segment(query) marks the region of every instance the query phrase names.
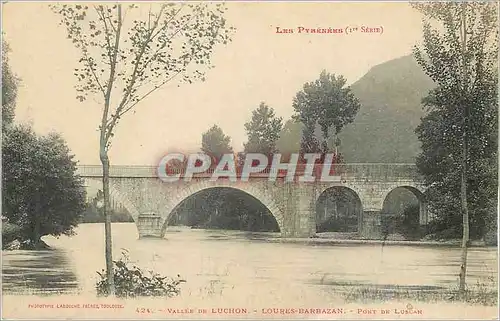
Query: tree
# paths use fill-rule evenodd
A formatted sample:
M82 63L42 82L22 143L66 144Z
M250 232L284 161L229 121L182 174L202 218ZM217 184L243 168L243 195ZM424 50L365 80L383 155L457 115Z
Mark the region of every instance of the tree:
M360 107L360 103L354 95L349 87L345 87L346 83L346 78L322 71L319 78L315 81L304 84L302 91L298 92L293 101L293 107L295 111L295 119L299 120L305 125L304 130L302 143L304 152L315 152L319 149L324 153L328 153L329 149L328 144L331 132L333 131L335 151L339 145L337 136L345 125L352 122ZM320 148L314 134L316 123L320 126L323 138Z
M104 217L102 211L103 198L103 194L102 190L98 190L96 195L91 201L86 203L86 208L82 216L82 223L104 223ZM135 222L130 214L124 207L117 209L110 209L111 216L112 222Z
M22 241L29 241L27 245L36 247L41 244L41 237L45 235L72 235L74 226L76 227L85 208L85 191L82 180L76 173L76 164L63 139L57 133L38 137L31 128L23 126L10 127L6 134L5 132L2 146L3 166L3 174L2 178L3 188L2 214L6 216L10 222L14 222L19 225Z
M202 138L202 151L207 154L211 156L213 159L212 167L216 167L218 162L224 154L232 154L234 149L230 146L231 138L225 135L221 128L214 124L207 132L203 133ZM207 201L214 209L216 213L220 210L221 205L224 200L221 196L221 190L216 188L217 189L210 190L205 194L208 195Z
M17 89L19 80L12 71L9 66L8 53L10 50L8 44L2 40L2 129L5 129L7 125L12 124L14 117L15 105L17 94Z
M424 176L429 189L430 206L437 213L448 217L450 225L462 227L462 248L460 272L459 291L462 296L465 292L465 282L467 266L467 251L470 235L470 224L479 218L484 217L484 212L494 208L496 172L497 122L497 86L498 82L497 63L498 41L496 7L494 3L479 3L463 2L459 3L439 3L417 4L413 6L424 14L424 36L423 49L415 47L414 51L417 61L437 85L422 102L429 112L417 129L423 152L418 158L417 165Z
M230 146L231 138L228 136L226 136L220 127L216 125L214 125L207 131L202 134L202 151L207 154L212 156L218 159L225 154L232 154L234 149Z
M244 151L247 153L261 153L267 155L271 155L277 151L276 144L279 138L282 127L282 118L275 115L274 109L270 107L263 102L261 102L258 108L252 112L252 119L244 125L247 134L248 140L244 145Z
M300 143L300 151L302 154L309 153L319 153L322 151L320 142L316 133L317 120L317 116L315 112L311 111L311 113L303 112L301 116L295 115L294 114L293 119L302 123L303 125L302 133Z
M151 4L146 11L137 10L137 5L129 5L123 11L122 4L104 5L93 5L65 4L52 6L53 10L61 16L61 24L66 27L69 38L81 54L79 61L81 67L73 71L77 79L77 99L83 101L90 95L98 96L102 105L102 115L99 128L100 134L100 147L99 154L103 170L103 181L106 252L106 269L108 280L109 294L114 295L111 229L111 219L109 213L109 168L110 164L108 153L116 125L123 116L131 111L145 98L162 87L178 79L190 83L196 80L205 81L205 71L197 69L199 65L211 67L210 58L216 45L228 42L233 28L227 26L223 15L225 8L223 4L197 3L165 3L157 5Z
M279 138L276 144L277 149L280 153L285 154L298 153L300 150L300 145L302 136L303 128L304 127L302 123L293 119L288 119L285 123L280 133Z

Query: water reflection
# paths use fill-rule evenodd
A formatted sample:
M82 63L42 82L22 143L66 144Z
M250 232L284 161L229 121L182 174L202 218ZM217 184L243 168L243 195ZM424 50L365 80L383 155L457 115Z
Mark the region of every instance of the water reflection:
M224 287L224 298L252 294L256 299L260 295L277 297L290 294L301 298L304 290L322 297L326 290L336 292L354 290L358 287L382 291L440 291L457 286L460 248L409 246L341 244L281 243L277 233L192 229L176 227L167 228L166 239L138 239L137 228L133 223L113 223L113 243L115 258L119 257L122 249L126 249L133 263L144 269L170 276L179 274L188 281L183 287L185 295L196 295L200 291L217 292ZM78 227L76 236L44 239L54 250L50 251L3 251L3 284L5 293L14 293L28 290L45 294L76 291L95 293L96 272L105 267L104 254L104 224L83 224ZM497 251L492 248L487 249L471 248L469 252L468 271L468 285L474 285L479 282L492 289L497 288Z
M3 251L2 255L3 263L2 270L3 292L10 294L22 294L27 292L41 294L61 293L76 292L78 284L77 279L71 268L71 263L63 250L46 250L44 251Z

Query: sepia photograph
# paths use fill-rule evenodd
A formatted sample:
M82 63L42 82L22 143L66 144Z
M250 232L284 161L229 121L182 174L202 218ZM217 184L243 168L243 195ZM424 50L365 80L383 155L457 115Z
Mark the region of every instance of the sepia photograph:
M129 1L103 2L2 1L2 125L1 152L2 264L1 311L3 319L180 319L198 320L211 319L471 319L498 320L498 207L499 1L356 2L352 1Z

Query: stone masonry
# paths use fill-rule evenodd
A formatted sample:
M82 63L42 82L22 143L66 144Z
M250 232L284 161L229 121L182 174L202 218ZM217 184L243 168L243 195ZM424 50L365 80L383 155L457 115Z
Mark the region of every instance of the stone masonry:
M349 188L359 197L363 210L359 222L359 231L362 238L375 239L380 238L380 215L385 198L394 188L403 187L413 192L420 201L420 224L425 225L428 220L426 205L423 195L423 186L416 174L415 166L410 164L343 164L342 169L337 171L341 178L338 182L313 182L309 183L287 182L283 180L269 181L267 177L255 177L246 182L237 181L233 182L228 179L210 181L208 177L196 177L189 182L181 181L173 183L166 183L157 178L156 169L152 167L113 166L110 170L110 192L113 203L118 203L129 211L137 225L140 237L164 237L168 218L182 201L196 193L209 188L224 187L233 188L249 194L266 206L277 221L282 237L306 238L315 236L316 230L316 203L321 194L330 188L337 186ZM89 198L93 197L102 184L102 171L100 166L80 166L78 170L86 184Z

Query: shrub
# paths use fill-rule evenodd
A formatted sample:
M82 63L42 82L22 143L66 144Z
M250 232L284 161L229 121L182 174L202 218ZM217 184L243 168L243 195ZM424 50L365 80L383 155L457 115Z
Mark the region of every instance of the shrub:
M427 234L427 227L420 225L419 220L419 205L411 205L406 207L399 215L382 215L381 220L382 231L383 235L396 234L400 234L407 240L418 240Z
M330 217L325 221L317 225L317 232L321 233L322 232L356 232L358 228L358 218L351 216L343 216L341 217Z
M114 278L116 297L123 297L152 296L159 296L172 297L180 294L180 290L179 285L185 281L178 275L176 279L168 277L161 276L157 273L149 272L149 276L139 268L130 264L128 256L125 252L122 252L122 256L118 261L114 261ZM107 286L108 282L106 273L103 269L101 272L97 272L100 278L96 285L97 294L100 296L105 296L109 295Z
M3 222L2 225L2 245L5 246L9 243L17 239L20 235L20 230L21 230L19 226L7 222Z
M420 225L419 219L420 211L419 205L410 205L405 208L402 214L402 218L398 221L399 223L398 230L406 239L411 240L420 240L423 236L427 234L427 227Z
M21 235L18 240L38 248L37 243L41 243L41 238L46 235L58 236L63 235L73 235L85 206L85 189L83 179L77 174L76 162L69 148L60 134L50 133L45 136L38 136L31 127L24 125L9 127L2 138L2 161L3 165L2 178L2 213L9 221L19 226Z

